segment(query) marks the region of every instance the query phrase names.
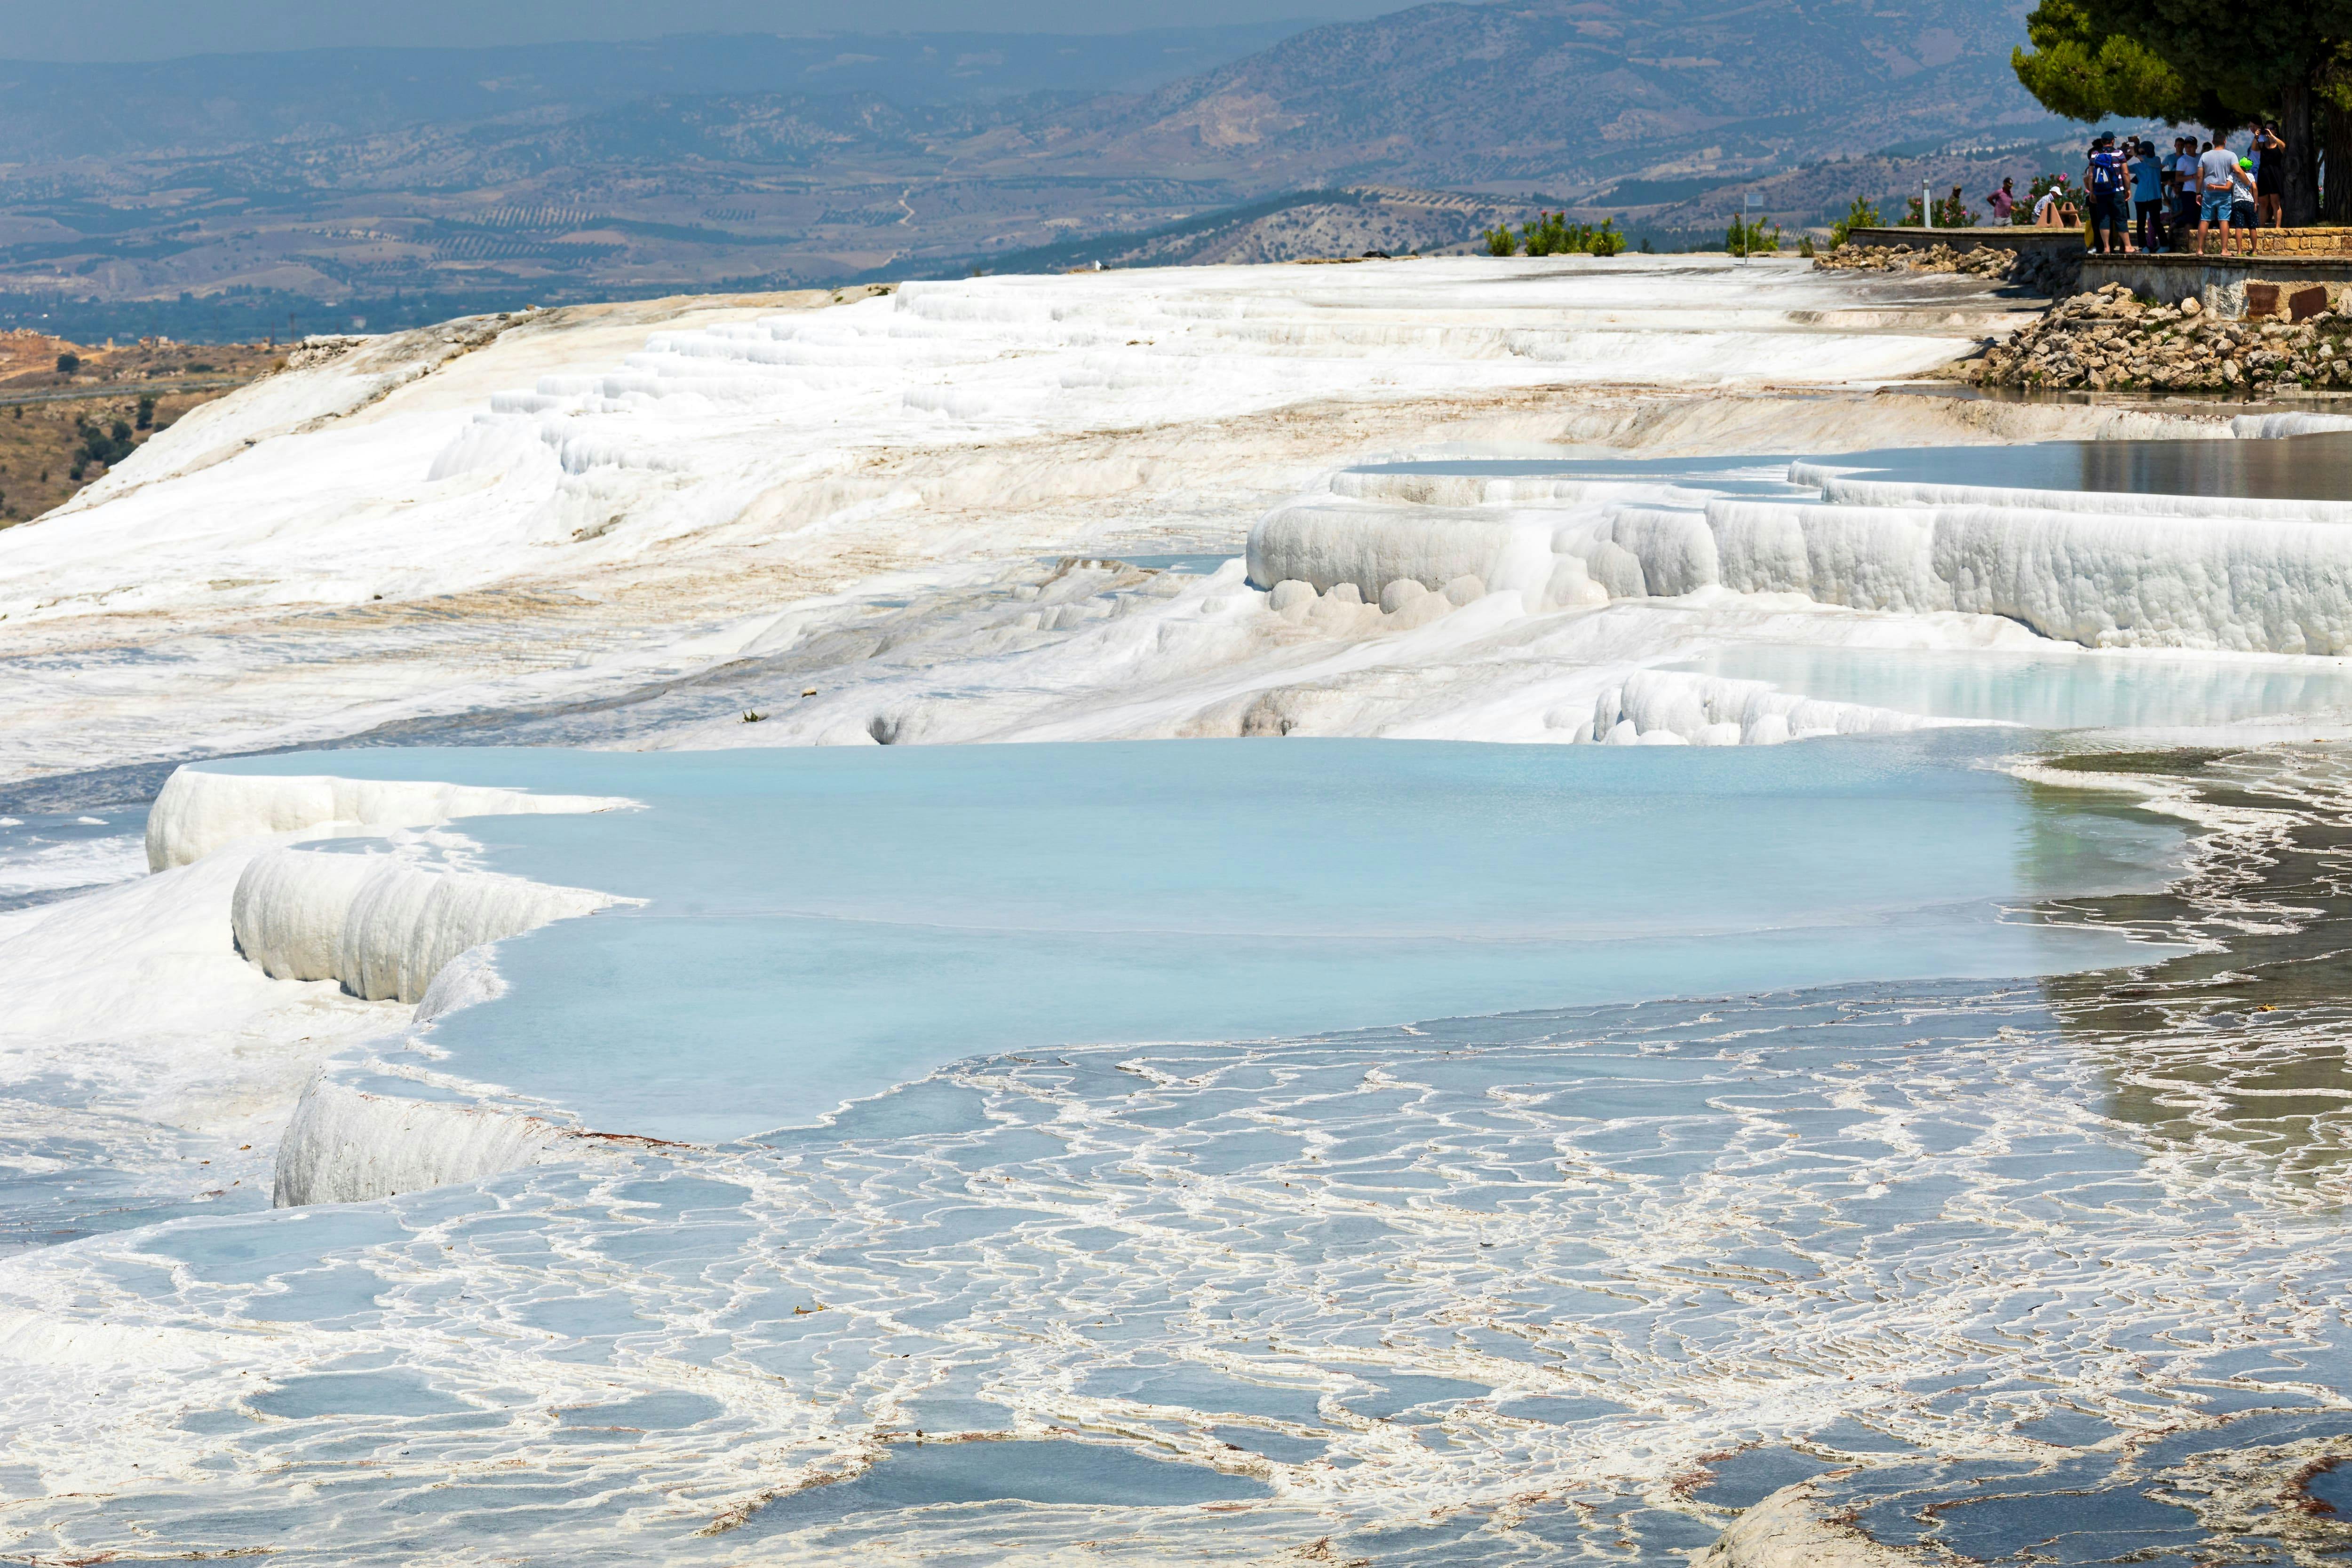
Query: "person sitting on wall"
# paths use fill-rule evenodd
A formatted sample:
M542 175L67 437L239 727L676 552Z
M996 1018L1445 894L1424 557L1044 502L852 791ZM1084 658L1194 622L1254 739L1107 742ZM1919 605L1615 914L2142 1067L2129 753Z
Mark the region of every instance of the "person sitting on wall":
M2034 222L2037 226L2051 227L2074 227L2079 220L2065 183L2064 176L2060 175L2037 201L2033 208Z

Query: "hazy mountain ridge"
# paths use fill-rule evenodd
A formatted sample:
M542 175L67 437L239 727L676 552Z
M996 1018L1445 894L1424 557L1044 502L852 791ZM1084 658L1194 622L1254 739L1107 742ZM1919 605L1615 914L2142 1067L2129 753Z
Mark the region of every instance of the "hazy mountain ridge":
M1262 47L1303 25L1279 22L1250 26L1162 29L1113 36L973 34L682 37L641 43L574 43L481 49L340 49L100 65L0 60L0 162L215 152L287 138L309 141L347 141L426 124L450 130L492 120L570 119L651 97L780 95L789 98L867 96L905 109L1053 92L1076 97L1137 91Z
M1958 137L1976 128L2048 123L2008 71L2007 49L2021 37L2022 0L1908 0L1899 12L1870 0L1662 0L1658 5L1568 0L1554 5L1428 5L1369 21L1323 26L1129 102L1100 101L993 140L1007 153L1194 165L1210 161L1241 177L1291 181L1307 174L1476 185L1629 176L1738 131L1757 144L1733 152L1732 165L1753 168L1822 157L1833 140L1860 153L1923 130Z
M1444 0L1367 21L1321 26L1169 80L1170 50L1209 48L1231 30L1161 35L1090 51L1063 41L982 50L983 38L667 40L660 46L575 46L520 68L511 51L386 52L366 92L320 115L357 66L344 58L277 107L300 128L238 145L49 156L18 150L0 168L0 326L48 299L251 298L279 313L329 300L358 316L397 291L407 312L728 287L795 286L1071 257L1111 263L1455 244L1543 199L1674 233L1721 224L1728 188L1760 181L1784 222L1820 221L1854 181L1910 178L1907 164L1835 177L1790 172L1901 144L2020 144L2062 131L2018 87L2006 64L2026 0L1530 0L1476 5ZM260 121L195 109L182 97L30 136L60 146L103 136L226 134ZM297 73L306 56L218 66L241 82ZM500 108L494 115L380 122L449 102ZM0 93L0 132L41 120L37 103ZM1412 192L1402 203L1314 197L1367 186ZM204 61L161 68L79 68L180 80ZM1139 91L1102 90L1107 72L1141 79Z

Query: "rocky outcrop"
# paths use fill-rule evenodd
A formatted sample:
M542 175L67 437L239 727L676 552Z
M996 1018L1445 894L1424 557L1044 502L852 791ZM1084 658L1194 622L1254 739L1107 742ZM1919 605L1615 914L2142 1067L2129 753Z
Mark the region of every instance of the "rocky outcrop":
M1870 1539L1821 1497L1814 1483L1809 1480L1776 1491L1748 1509L1705 1552L1695 1559L1695 1568L1916 1568L1917 1559Z
M1965 376L1984 385L2029 389L2203 391L2231 394L2262 393L2304 387L2352 385L2352 319L2338 312L2323 312L2300 322L2220 319L2190 299L2175 308L2144 301L2118 283L2065 299L2030 327L1962 367Z

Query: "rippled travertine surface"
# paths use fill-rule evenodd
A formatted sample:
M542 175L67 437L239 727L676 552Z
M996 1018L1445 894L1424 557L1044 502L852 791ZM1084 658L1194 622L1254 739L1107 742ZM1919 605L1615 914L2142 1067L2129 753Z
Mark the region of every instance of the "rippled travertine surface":
M496 1548L522 1561L678 1562L1039 1560L1246 1560L1313 1546L1399 1563L1656 1560L1705 1541L1760 1488L1857 1462L1906 1519L1984 1490L2096 1490L2137 1461L2209 1488L2248 1445L2351 1441L2340 1166L2342 1025L2324 1000L2287 986L2344 907L2329 878L2343 773L2317 751L2088 758L2066 773L2140 779L2201 825L2196 858L2176 891L2047 912L2253 944L2172 958L2144 972L2010 985L1920 984L1493 1018L1248 1044L1002 1053L955 1066L856 1107L829 1126L756 1142L528 1172L372 1205L194 1219L18 1257L0 1284L47 1370L0 1393L43 1490L0 1513L16 1550L78 1553L149 1541L325 1561Z

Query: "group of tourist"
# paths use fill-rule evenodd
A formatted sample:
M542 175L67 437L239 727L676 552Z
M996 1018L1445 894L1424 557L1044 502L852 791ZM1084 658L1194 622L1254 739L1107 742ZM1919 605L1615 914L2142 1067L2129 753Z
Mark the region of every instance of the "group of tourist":
M2078 192L2061 174L2032 203L2031 222L2041 226L2085 226L2089 248L2112 253L2208 250L2209 235L2216 237L2222 255L2230 254L2230 231L2281 225L2286 144L2272 124L2255 126L2243 154L2231 150L2225 141L2176 136L2168 153L2146 139L2103 134L2089 146ZM1998 224L2017 223L2021 201L2008 178L1986 198ZM2253 242L2249 231L2241 241L2249 255Z

